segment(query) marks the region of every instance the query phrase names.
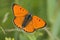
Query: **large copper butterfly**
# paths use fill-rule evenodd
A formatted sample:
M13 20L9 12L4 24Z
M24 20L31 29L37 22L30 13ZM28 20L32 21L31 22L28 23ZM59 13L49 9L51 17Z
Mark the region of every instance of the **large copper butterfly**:
M14 17L14 22L17 26L17 27L22 29L27 32L34 32L32 31L36 30L40 28L43 28L45 25L46 24L45 21L40 18L36 16L32 16L28 11L17 4L13 4L13 8L12 6L14 14L15 18Z

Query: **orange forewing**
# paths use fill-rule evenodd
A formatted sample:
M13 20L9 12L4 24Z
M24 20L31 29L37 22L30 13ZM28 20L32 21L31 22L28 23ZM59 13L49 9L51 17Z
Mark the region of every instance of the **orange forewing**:
M23 8L20 6L16 4L13 4L13 9L15 17L16 16L24 16L28 14L28 11Z
M33 16L33 24L35 29L42 28L44 27L46 23L45 22L45 21L40 18L36 16Z

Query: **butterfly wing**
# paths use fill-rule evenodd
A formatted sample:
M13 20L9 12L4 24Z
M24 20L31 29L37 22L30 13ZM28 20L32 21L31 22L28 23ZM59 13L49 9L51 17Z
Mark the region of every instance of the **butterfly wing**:
M46 24L45 21L40 18L36 16L32 16L32 19L29 23L24 29L24 30L28 32L32 32L36 29L43 28L45 25Z
M16 23L17 27L22 28L22 24L24 20L24 17L15 17L14 22L15 25Z
M14 14L15 18L14 17L14 22L17 26L18 27L22 28L22 24L25 17L28 13L28 11L20 6L16 4L13 4L13 8L12 6Z
M12 8L14 13L14 16L22 16L20 17L27 15L28 13L28 11L20 6L16 4L15 5L14 3Z
M45 21L40 18L36 16L33 16L33 20L32 18L33 24L35 29L42 28L44 27L46 23L45 22Z
M32 20L31 20L28 25L25 26L27 27L23 28L25 30L23 31L29 32L33 32L34 30L34 26Z

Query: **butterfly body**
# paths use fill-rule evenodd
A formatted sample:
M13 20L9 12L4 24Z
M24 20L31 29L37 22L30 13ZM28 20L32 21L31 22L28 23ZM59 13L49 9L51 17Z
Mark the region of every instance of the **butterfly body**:
M27 14L29 15L26 15L22 24L22 27L24 27L29 24L29 23L32 19L32 15L31 14Z
M14 18L14 22L17 26L17 27L22 29L27 32L33 32L33 31L38 29L41 28L45 27L45 23L46 25L45 21L40 18L36 16L34 16L30 14L29 13L28 11L17 4L13 4L13 8L12 6L13 10L13 12L15 17Z

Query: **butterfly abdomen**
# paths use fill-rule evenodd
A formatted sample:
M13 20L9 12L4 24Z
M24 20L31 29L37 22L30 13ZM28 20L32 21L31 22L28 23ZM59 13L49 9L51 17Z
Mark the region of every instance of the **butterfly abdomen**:
M29 23L32 19L32 15L31 14L27 14L25 17L25 18L22 24L22 27L25 27L28 23L29 25Z

